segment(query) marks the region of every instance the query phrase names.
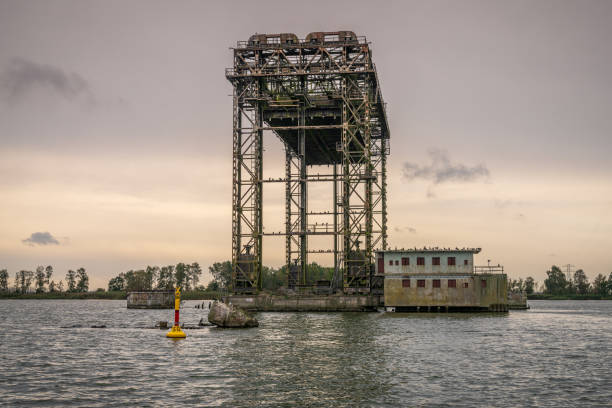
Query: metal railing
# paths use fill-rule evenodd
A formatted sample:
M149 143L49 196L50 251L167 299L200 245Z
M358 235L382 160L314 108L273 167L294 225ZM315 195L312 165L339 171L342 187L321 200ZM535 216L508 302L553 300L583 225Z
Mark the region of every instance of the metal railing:
M476 274L495 274L504 273L504 267L498 264L499 265L495 265L475 266L473 268L473 272Z

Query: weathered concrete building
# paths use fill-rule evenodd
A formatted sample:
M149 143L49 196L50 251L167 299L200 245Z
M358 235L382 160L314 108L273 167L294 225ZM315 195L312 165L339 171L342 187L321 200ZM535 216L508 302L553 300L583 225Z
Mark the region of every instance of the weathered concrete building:
M135 291L127 293L127 308L146 309L170 309L174 308L174 291Z
M473 255L480 252L480 248L449 249L431 248L391 250L377 252L376 275L384 275L384 303L387 311L487 311L504 312L508 310L507 289L507 277L500 266L490 266L480 267L474 266Z

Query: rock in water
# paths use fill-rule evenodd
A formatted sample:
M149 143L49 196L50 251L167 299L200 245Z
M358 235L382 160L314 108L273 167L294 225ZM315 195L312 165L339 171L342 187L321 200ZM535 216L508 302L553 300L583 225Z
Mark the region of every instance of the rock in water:
M209 322L220 327L236 328L245 327L258 327L258 321L244 310L233 305L228 305L219 301L215 301L212 305L208 317Z

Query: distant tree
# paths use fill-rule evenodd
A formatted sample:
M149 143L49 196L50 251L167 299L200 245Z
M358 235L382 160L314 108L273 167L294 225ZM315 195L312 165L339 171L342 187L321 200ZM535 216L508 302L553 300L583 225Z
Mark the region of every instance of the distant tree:
M211 291L215 292L220 290L219 285L217 281L213 280L211 281L210 281L206 288L206 291Z
M51 280L48 285L49 291L51 293L56 292L57 290L57 289L55 281Z
M47 284L50 285L52 274L53 276L53 267L50 265L48 265L45 269L45 279Z
M156 288L164 290L169 290L173 289L175 284L174 275L174 265L169 265L161 268L160 270Z
M34 272L32 271L20 270L22 271L17 272L16 277L16 285L21 293L27 293L29 290L34 276Z
M600 295L604 295L604 296L608 294L608 290L606 277L602 274L600 272L595 278L593 282L593 289L595 294Z
M158 266L147 266L145 270L146 276L146 284L147 290L152 290L155 286L157 280L158 280L160 269Z
M42 293L44 292L45 280L45 271L43 266L38 266L36 269L35 275L36 287L36 293Z
M588 293L590 288L590 284L586 275L582 269L579 269L575 271L573 278L573 287L577 294L581 294L583 295Z
M60 280L59 284L58 285L58 290L60 293L64 292L64 285L63 281Z
M188 275L187 266L183 263L179 263L176 265L175 272L175 281L176 287L181 287L185 289L186 290L188 290L189 281L188 280Z
M216 262L211 266L209 266L209 271L213 277L214 281L217 282L218 286L220 290L227 290L230 288L232 272L232 265L231 261L226 261L224 262Z
M76 275L78 280L77 283L76 288L78 292L87 292L89 287L89 278L86 272L85 268L82 267L77 270Z
M7 269L3 269L1 270L0 271L0 291L8 291L8 287L9 275Z
M320 280L331 280L333 275L333 268L328 267L324 267L320 265L315 262L307 265L307 273L308 283L313 284Z
M74 292L76 289L76 275L75 271L71 270L69 270L66 275L67 288L67 292Z
M545 288L545 292L549 294L564 294L568 293L569 283L566 278L564 274L559 267L553 265L550 270L546 272L548 277L544 282Z
M535 289L535 282L533 278L529 276L525 279L524 286L525 292L528 294L533 294Z
M114 291L121 291L125 290L125 281L123 273L122 273L117 276L116 277L111 279L108 284L108 290L109 292Z
M612 294L612 272L610 272L607 283L607 292L608 294Z
M150 283L151 283L145 270L139 270L135 271L132 270L125 272L124 276L125 282L125 291L142 291L151 290Z
M200 277L202 273L202 270L198 262L194 262L190 265L189 272L191 284L193 285L194 289L195 288L199 282Z

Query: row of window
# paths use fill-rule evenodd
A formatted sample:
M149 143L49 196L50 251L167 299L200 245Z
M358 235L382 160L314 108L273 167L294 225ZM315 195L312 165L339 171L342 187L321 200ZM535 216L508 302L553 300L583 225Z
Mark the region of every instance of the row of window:
M456 288L457 283L455 279L448 279L447 284L448 288ZM402 279L402 287L407 288L411 287L411 279ZM441 279L433 279L432 284L433 288L441 288ZM425 288L425 279L417 279L417 287ZM486 288L487 281L483 278L481 281L481 287ZM464 281L463 286L465 288L469 288L469 283Z
M456 257L447 257L447 266L456 266ZM401 263L403 266L410 265L410 258L406 257L401 257ZM417 257L417 266L425 266L425 257ZM432 265L436 266L440 266L440 257L432 257ZM399 264L398 260L392 261L394 260L389 260L389 265L392 266L395 261L395 265ZM464 265L468 265L469 262L466 258L464 261Z

